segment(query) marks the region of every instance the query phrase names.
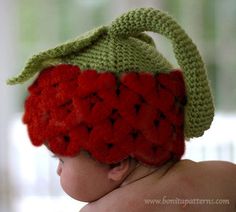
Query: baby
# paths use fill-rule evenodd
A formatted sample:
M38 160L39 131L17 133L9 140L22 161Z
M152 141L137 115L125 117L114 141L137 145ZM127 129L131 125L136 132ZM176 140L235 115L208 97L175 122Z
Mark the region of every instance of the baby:
M9 84L22 83L39 73L36 79L28 88L29 94L25 102L25 112L22 120L27 126L30 139L33 145L38 146L44 145L59 158L58 173L64 191L72 197L81 201L90 202L80 211L112 212L129 211L235 211L236 195L236 183L232 180L236 174L236 166L226 162L204 162L198 163L188 160L181 160L185 149L185 139L201 136L210 127L214 114L214 106L205 68L201 57L194 43L172 17L163 12L150 8L141 8L129 12L116 19L110 26L102 26L91 31L74 40L40 53L32 57L20 75L8 81ZM153 41L144 31L152 31L165 36L172 41L175 55L181 68L176 70L161 53L157 50Z
M171 160L158 167L153 167L141 164L130 158L124 160L113 166L102 164L91 158L86 151L81 151L77 157L60 157L58 169L58 174L61 180L61 184L65 192L73 198L81 201L90 202L79 211L84 212L121 212L119 211L129 212L133 211L138 212L149 212L164 211L173 212L184 211L211 212L220 211L234 212L236 208L236 185L235 181L236 171L236 166L230 162L213 161L201 162L197 163L190 160L175 161Z

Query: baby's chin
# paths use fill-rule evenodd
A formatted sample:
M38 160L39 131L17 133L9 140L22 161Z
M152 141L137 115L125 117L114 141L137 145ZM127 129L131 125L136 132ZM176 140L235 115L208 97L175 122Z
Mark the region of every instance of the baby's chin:
M80 194L73 195L75 194L66 193L66 194L75 200L83 202L89 203L93 201L93 198L90 198L84 195L78 195Z
M87 194L84 192L75 192L77 193L68 192L63 189L66 194L75 200L88 203L92 203L98 200L107 194L99 194L99 195L95 193L94 192L91 196L91 194Z

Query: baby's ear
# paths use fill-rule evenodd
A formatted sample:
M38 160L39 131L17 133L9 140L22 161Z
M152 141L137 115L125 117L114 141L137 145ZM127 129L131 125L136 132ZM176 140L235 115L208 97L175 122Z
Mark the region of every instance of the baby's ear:
M125 177L127 175L129 168L130 165L129 160L124 160L114 165L109 166L111 167L109 171L108 172L108 179L111 180L115 181L119 181Z

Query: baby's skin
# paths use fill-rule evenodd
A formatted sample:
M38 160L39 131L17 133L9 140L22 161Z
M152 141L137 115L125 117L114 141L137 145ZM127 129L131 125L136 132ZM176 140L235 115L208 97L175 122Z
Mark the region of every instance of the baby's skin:
M152 212L157 211L174 212L184 211L193 212L215 212L219 211L236 212L236 165L230 162L218 161L195 162L190 160L183 160L176 162L171 161L160 167L152 167L140 164L134 161L126 160L118 164L114 168L107 165L101 164L90 157L82 151L79 155L73 158L61 157L58 169L58 173L61 179L62 186L66 193L78 200L88 202L88 204L79 211L84 212Z

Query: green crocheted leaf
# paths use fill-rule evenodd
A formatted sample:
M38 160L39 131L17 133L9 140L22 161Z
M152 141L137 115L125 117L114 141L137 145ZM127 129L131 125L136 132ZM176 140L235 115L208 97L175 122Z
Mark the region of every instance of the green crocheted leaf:
M22 83L28 80L38 72L50 66L53 66L64 63L79 66L81 70L90 69L94 69L99 72L106 71L110 71L118 75L123 72L130 71L130 70L141 71L162 72L169 71L172 67L170 64L155 47L155 43L151 37L144 33L138 33L126 39L115 38L107 35L107 27L100 27L74 40L40 53L34 56L29 60L21 74L18 76L9 80L7 84L13 84Z
M42 70L47 67L57 65L63 63L63 58L67 56L72 55L80 51L84 48L93 44L98 38L107 33L107 27L103 26L98 28L97 28L86 33L78 38L75 39L67 42L52 49L47 50L40 53L36 55L29 59L28 62L23 70L20 75L8 80L7 83L11 85L21 83L23 83L32 77L38 72Z

